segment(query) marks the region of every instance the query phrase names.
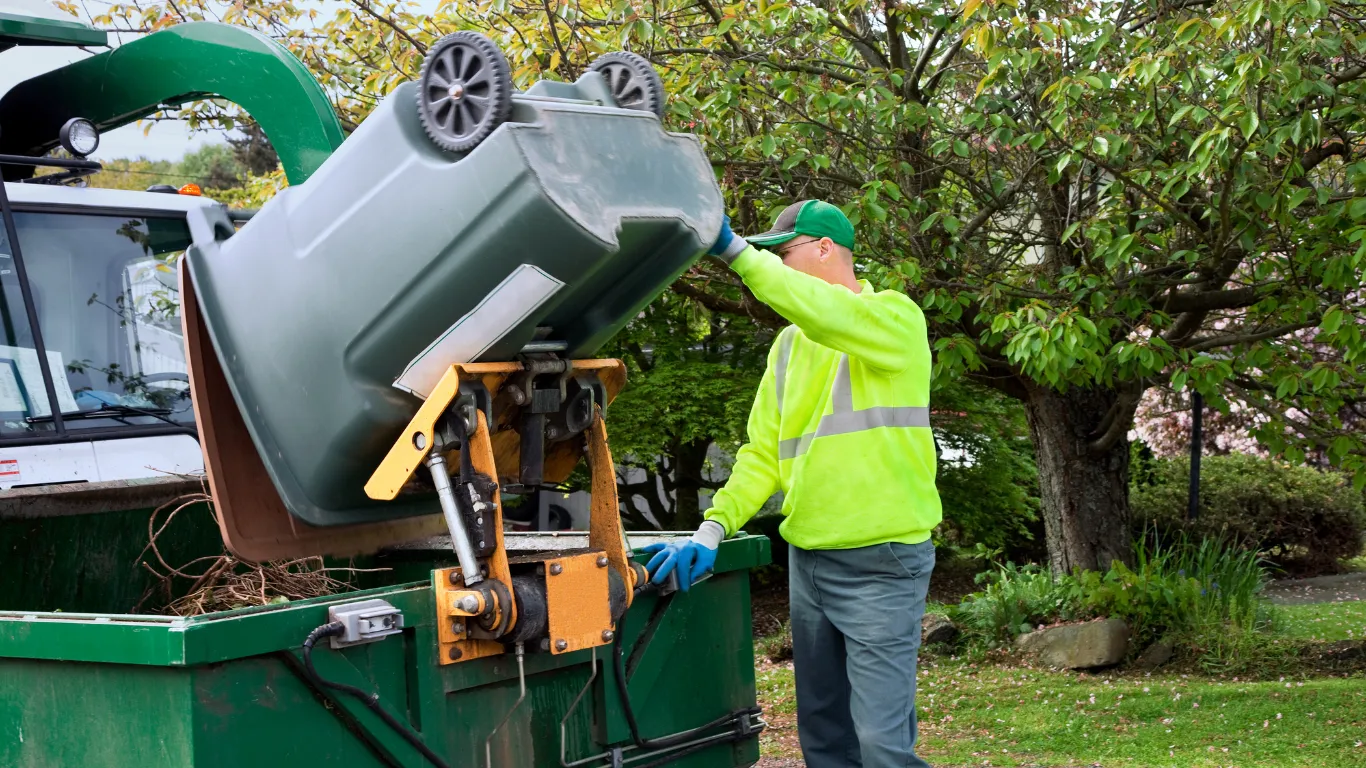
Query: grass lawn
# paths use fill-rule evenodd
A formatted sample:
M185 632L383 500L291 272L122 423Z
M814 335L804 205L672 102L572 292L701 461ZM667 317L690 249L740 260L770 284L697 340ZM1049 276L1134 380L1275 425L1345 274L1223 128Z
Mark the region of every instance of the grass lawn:
M918 700L921 728L921 754L935 766L1124 766L1200 768L1257 767L1366 768L1366 683L1358 676L1301 679L1291 676L1255 681L1176 674L1120 673L1095 675L927 658L922 662ZM775 664L764 661L758 667L760 694L773 727L764 736L764 755L799 758L795 729L795 701L791 663ZM1361 638L1366 619L1361 603L1299 606L1287 610L1287 631L1296 637L1336 640Z
M1281 634L1287 637L1306 640L1337 641L1366 639L1366 601L1343 602L1288 606L1281 609L1282 617Z

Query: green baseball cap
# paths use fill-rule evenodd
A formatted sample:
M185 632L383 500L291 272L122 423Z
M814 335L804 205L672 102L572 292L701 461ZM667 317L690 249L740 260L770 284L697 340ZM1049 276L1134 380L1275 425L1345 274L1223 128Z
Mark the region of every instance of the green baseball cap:
M752 244L765 247L782 244L800 235L819 238L827 237L837 244L853 251L855 240L855 233L852 223L838 207L820 200L805 200L790 205L779 214L769 231L754 236L746 236L745 240Z

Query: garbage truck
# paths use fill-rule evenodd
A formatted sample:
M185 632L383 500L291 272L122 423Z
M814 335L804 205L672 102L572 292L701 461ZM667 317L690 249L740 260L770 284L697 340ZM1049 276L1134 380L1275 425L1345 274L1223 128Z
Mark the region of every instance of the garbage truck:
M648 583L639 547L683 534L623 532L608 433L611 401L626 383L622 363L593 355L700 255L720 225L720 196L697 139L663 130L664 88L646 60L625 51L602 56L574 83L543 81L516 91L503 55L487 37L458 31L430 47L419 78L396 89L347 137L319 85L288 51L250 30L208 22L170 27L22 82L0 97L0 325L0 766L97 766L743 766L756 762L764 720L756 705L748 571L769 561L768 539L744 535L723 543L713 574L687 592ZM236 212L189 189L131 192L87 187L100 134L174 105L209 96L236 102L261 125L278 152L291 186L258 212ZM163 579L149 560L179 574L186 562L291 563L318 557L359 568L348 590L183 616L167 609L193 579ZM579 466L592 481L587 530L512 533L503 519L504 502L562 482ZM105 34L34 4L0 4L0 50L38 46L106 46Z

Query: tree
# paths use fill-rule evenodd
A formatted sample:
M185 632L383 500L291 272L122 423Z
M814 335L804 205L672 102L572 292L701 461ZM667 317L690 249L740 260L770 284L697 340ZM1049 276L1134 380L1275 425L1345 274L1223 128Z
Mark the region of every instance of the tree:
M142 191L153 185L164 184L178 186L184 183L179 175L174 163L170 161L152 161L145 158L136 159L116 159L103 162L103 170L86 178L89 187Z
M1027 562L1045 555L1039 514L1038 475L1026 426L1023 407L1016 401L988 387L966 381L948 383L933 394L933 421L939 457L936 483L945 513L941 536L944 542L961 547L983 546L1002 551L1014 562Z
M207 190L217 190L233 188L241 186L244 169L238 162L233 148L223 144L208 144L186 154L178 165L177 170L180 175Z
M1363 127L1363 21L1347 2L1274 0L1015 0L905 3L869 0L593 0L573 2L494 0L444 5L433 15L357 0L321 22L287 2L234 3L223 13L286 41L319 76L352 126L399 80L415 77L425 46L455 28L482 29L499 41L522 85L538 76L572 79L598 54L615 48L635 49L658 64L670 96L668 125L702 135L742 231L760 228L781 204L808 196L842 201L860 228L860 269L881 287L908 291L925 309L934 337L938 383L970 378L1022 401L1035 450L1048 548L1053 569L1097 568L1130 556L1127 435L1142 394L1155 385L1239 398L1268 416L1255 435L1269 450L1297 459L1316 448L1366 481L1366 444L1338 415L1361 400L1364 323L1358 300L1366 251L1366 168L1359 160ZM677 289L715 312L738 309L765 320L731 275L706 266L684 279ZM188 18L215 4L202 1L110 7L101 23L145 26Z
M741 317L710 312L683 297L667 294L651 304L603 353L627 361L630 383L610 408L612 448L620 469L636 469L645 479L619 485L623 512L633 527L690 530L701 524L700 494L720 488L724 479L718 467L711 466L709 455L714 445L733 454L743 442L748 413L763 371L772 334ZM642 514L636 500L643 502L653 523Z
M278 155L258 123L253 120L244 120L237 123L237 128L243 135L239 137L230 137L226 140L232 148L233 156L236 162L248 174L256 176L266 175L281 166Z

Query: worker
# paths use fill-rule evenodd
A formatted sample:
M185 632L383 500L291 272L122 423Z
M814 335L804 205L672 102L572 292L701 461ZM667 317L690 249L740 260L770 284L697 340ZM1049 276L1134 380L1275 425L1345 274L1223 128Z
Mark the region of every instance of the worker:
M838 206L809 199L783 209L770 231L745 239L733 234L728 216L710 253L729 265L756 297L792 324L776 335L748 421L748 441L738 452L728 483L717 492L699 530L689 539L649 546L651 580L660 584L675 570L683 590L713 567L720 541L736 534L774 492L784 491L780 533L789 545L790 624L793 642L799 738L808 768L908 768L928 765L916 755L916 666L928 586L935 559L931 533L941 520L941 505L935 484L936 452L929 424L931 358L923 312L906 294L894 290L877 291L854 271L855 229Z

